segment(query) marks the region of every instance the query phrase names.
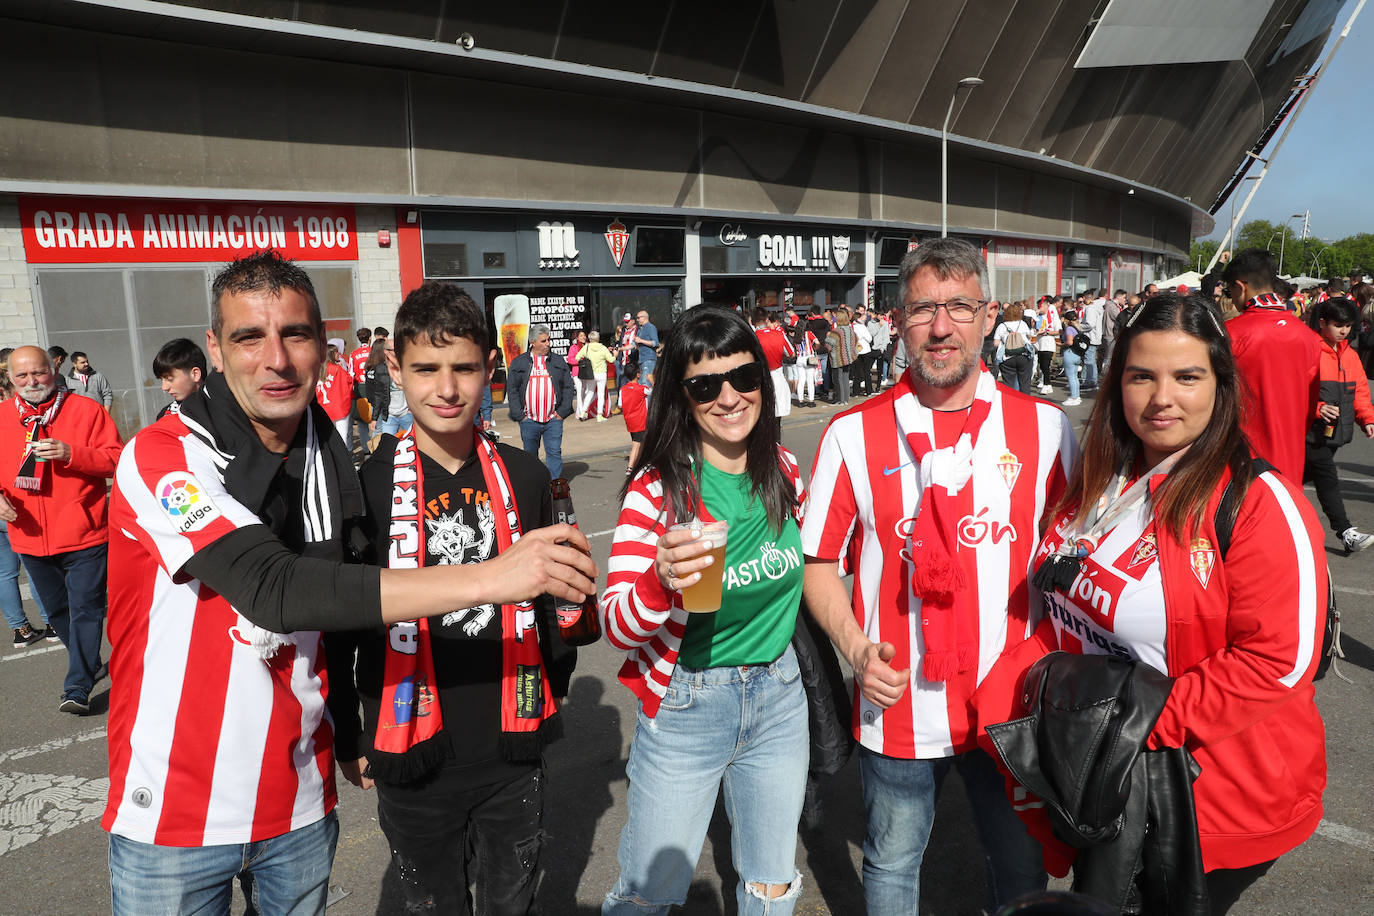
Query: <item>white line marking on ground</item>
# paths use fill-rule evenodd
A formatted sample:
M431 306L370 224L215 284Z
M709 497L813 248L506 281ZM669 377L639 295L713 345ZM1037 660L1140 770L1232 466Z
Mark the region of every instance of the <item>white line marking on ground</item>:
M588 534L584 535L589 539L613 533L617 529L613 528Z
M0 773L0 856L45 838L99 818L105 806L108 787L108 778L88 779L76 776L26 773Z
M1370 852L1374 852L1374 836L1358 829L1333 823L1323 818L1316 829L1316 833L1332 840L1363 849Z
M0 762L22 759L44 753L65 748L71 745L104 738L107 733L106 726L100 726L74 735L58 738L36 745L0 752Z
M1338 585L1334 587L1336 592L1364 596L1374 596L1374 590L1365 589L1354 587Z
M60 644L34 649L29 649L0 657L0 661L10 661L57 651L64 651L65 647Z

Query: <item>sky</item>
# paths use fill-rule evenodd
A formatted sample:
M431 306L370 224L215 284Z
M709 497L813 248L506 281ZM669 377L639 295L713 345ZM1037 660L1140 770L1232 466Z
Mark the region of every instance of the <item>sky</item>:
M1361 232L1374 232L1374 106L1370 105L1374 74L1374 54L1369 53L1374 34L1374 3L1367 3L1349 34L1336 53L1277 155L1273 155L1273 140L1264 155L1271 158L1271 166L1240 224L1252 219L1265 219L1277 224L1292 215L1310 211L1309 234L1331 241ZM1216 215L1217 229L1207 238L1220 239L1230 222L1231 202L1228 198ZM1348 1L1339 12L1323 57L1356 6ZM1238 209L1253 182L1242 182L1233 195ZM1289 220L1295 231L1301 232L1302 219ZM1247 174L1258 175L1261 166L1257 162Z

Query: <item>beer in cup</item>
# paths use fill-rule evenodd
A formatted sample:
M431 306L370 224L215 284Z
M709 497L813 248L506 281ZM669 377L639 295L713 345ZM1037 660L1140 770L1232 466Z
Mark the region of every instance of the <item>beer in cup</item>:
M494 317L498 332L505 365L509 367L515 359L524 353L527 347L530 318L529 313L529 298L522 294L505 294L495 297L494 306Z
M694 585L681 589L683 609L692 613L712 613L720 610L722 602L722 585L729 525L726 521L691 521L673 525L670 530L699 530L700 534L697 543L709 541L711 545L709 552L713 558L712 564L700 571L701 577ZM708 552L703 550L695 556ZM694 542L688 542L685 546L689 546Z

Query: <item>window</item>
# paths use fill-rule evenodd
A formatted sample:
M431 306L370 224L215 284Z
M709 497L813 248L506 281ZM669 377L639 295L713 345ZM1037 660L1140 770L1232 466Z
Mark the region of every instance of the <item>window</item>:
M637 226L634 231L635 240L634 259L633 263L637 266L664 266L683 265L685 258L685 232L684 228L641 226Z

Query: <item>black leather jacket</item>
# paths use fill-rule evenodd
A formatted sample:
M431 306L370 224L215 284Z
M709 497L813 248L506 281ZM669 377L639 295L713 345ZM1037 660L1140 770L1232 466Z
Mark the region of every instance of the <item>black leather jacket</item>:
M1172 688L1172 679L1147 665L1106 655L1078 655L1055 651L1037 661L1026 674L1022 700L1032 712L1026 717L986 728L1005 766L1023 787L1043 800L1057 837L1082 851L1075 864L1073 890L1105 901L1123 913L1210 914L1191 786L1201 770L1185 748L1146 751L1146 742Z

